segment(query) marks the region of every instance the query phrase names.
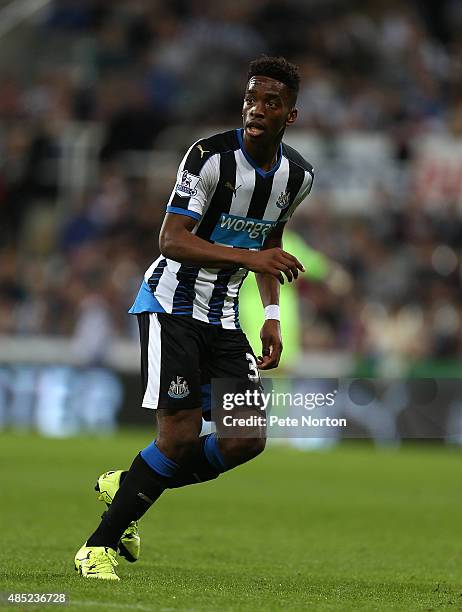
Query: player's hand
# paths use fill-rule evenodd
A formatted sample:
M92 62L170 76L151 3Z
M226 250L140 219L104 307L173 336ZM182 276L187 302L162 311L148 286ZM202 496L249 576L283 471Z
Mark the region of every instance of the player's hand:
M284 285L284 274L289 282L298 278L299 271L306 271L299 260L289 253L278 247L274 248L266 249L259 251L247 251L245 256L244 267L254 272L270 274L278 279Z
M283 347L281 335L280 325L279 320L269 319L265 321L260 333L260 337L262 342L262 356L257 357L257 364L259 369L264 370L272 369L278 366Z

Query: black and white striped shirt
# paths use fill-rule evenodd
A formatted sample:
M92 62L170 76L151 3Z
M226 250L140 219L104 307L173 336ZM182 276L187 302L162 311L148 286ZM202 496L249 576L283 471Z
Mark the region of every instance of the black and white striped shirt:
M260 250L269 232L278 224L286 222L309 193L313 182L313 168L297 151L281 142L276 164L267 173L257 166L244 148L242 129L224 132L198 141L190 147L179 168L176 184L167 206L167 213L188 215L197 220L193 233L210 242L224 246ZM139 292L130 313L157 312L191 316L196 319L230 329L239 328L238 307L238 293L248 271L242 268L226 269L206 268L185 264L160 256L147 270Z

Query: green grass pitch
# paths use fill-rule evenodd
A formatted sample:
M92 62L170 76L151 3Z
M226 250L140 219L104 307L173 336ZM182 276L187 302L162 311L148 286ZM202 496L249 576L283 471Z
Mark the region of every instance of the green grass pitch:
M69 610L186 610L261 611L284 610L406 610L462 610L462 504L461 455L457 449L409 446L399 450L377 450L365 444L341 446L330 452L305 453L273 445L260 458L210 483L165 493L142 522L142 558L134 565L119 559L120 583L84 580L73 569L73 555L96 525L103 508L92 488L100 472L127 466L136 452L150 441L147 433L127 432L112 437L48 440L29 435L0 434L1 502L0 592L66 592L70 600ZM8 609L51 610L54 606L12 606Z

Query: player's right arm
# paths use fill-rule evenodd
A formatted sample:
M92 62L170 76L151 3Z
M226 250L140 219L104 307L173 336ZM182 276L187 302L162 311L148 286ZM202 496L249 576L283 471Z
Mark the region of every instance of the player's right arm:
M159 237L159 247L163 256L181 263L203 267L229 269L237 267L242 267L257 273L269 274L275 277L282 283L284 282L283 273L290 282L298 276L298 271L304 271L302 264L293 256L280 248L273 248L260 251L253 251L237 248L231 248L213 244L191 233L198 221L190 216L169 212L165 217Z
M159 243L160 250L163 256L181 263L210 268L232 269L242 267L255 272L269 274L278 278L280 282L284 282L283 273L290 282L303 268L297 259L280 248L270 249L260 252L237 248L230 248L212 243L192 233L196 225L200 220L217 187L220 173L219 164L219 156L214 153L213 139L205 139L193 144L187 152L180 165L177 176L177 180L167 206L167 212L160 232Z

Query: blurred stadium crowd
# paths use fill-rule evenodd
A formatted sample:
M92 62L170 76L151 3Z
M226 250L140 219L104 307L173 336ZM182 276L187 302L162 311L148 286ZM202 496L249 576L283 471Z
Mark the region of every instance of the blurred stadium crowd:
M388 355L407 360L456 359L462 355L461 264L462 226L460 204L452 192L438 207L429 205L412 181L416 139L429 135L460 137L462 128L462 4L456 0L439 2L359 1L291 1L255 0L248 2L201 0L56 0L31 26L14 34L21 49L0 64L0 334L71 335L78 326L101 326L118 336L135 336L133 319L126 315L144 271L158 253L156 238L175 174L175 165L196 134L215 126L238 127L247 62L262 53L284 55L299 64L303 82L299 98L299 127L317 135L327 146L341 134L352 132L381 133L390 140L392 161L410 174L399 186L375 188L366 211L337 210L320 182L298 214L295 229L314 247L342 265L353 277L353 289L345 297L319 283L299 282L305 350L341 349L373 358ZM98 145L84 188L71 192L66 181L66 147L79 130L74 126L87 126ZM175 162L157 181L141 169L147 156L167 148L176 150ZM330 173L328 159L323 172Z

